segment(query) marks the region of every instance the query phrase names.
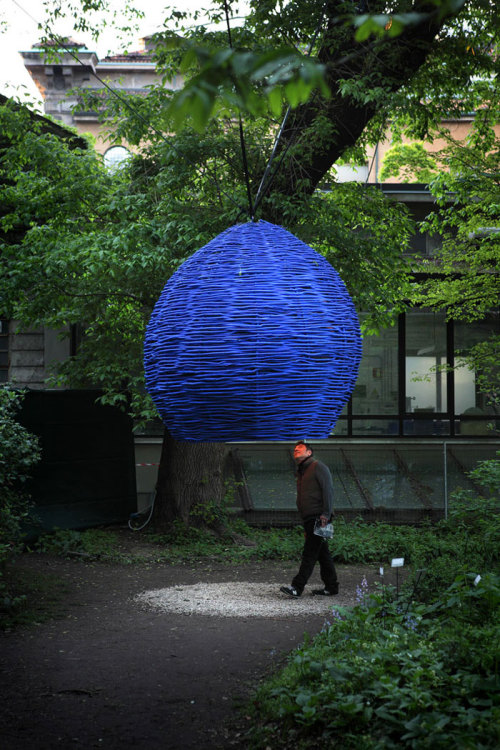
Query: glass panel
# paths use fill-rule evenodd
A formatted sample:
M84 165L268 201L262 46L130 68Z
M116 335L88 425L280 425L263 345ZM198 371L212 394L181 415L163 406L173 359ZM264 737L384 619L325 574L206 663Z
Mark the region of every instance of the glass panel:
M346 436L348 433L348 420L339 418L329 436Z
M388 420L377 420L373 419L353 420L353 435L357 436L362 435L368 436L375 435L397 435L399 430L398 420L396 418Z
M292 441L290 445L277 448L272 447L262 450L257 447L238 447L238 453L243 465L246 482L255 510L296 510L296 482L294 473L295 467L292 456L293 446Z
M495 459L497 454L497 448L495 444L489 446L483 442L479 445L471 443L464 445L449 443L446 444L446 453L447 459L446 466L448 490L448 496L450 508L453 507L453 494L456 490L463 489L471 489L478 493L484 492L484 487L480 488L469 475L469 472L476 468L479 461Z
M0 334L0 351L4 351L8 349L9 340L7 336L1 336Z
M446 365L446 331L445 314L440 312L431 312L424 310L409 311L406 317L406 347L405 360L406 412L447 412L447 403L446 398L447 392L446 373L441 371L440 367Z
M7 367L8 365L8 352L6 351L0 351L0 367Z
M452 499L451 494L457 487L475 488L468 474L478 461L495 457L497 447L479 441L465 445L455 444L445 441L395 441L390 445L371 442L356 446L341 440L318 443L313 454L331 469L334 485L334 505L336 512L353 517L360 515L386 520L416 521L433 513L436 518L444 513L445 491L451 507ZM295 498L296 491L290 443L286 445L260 444L238 444L237 450L243 466L248 488L256 510L288 510L296 513Z
M474 436L474 435L494 437L500 435L500 419L487 419L473 420L465 418L458 421L457 434L464 436Z
M455 351L456 359L455 364L459 366L455 371L455 415L479 415L492 413L492 409L488 402L488 396L477 389L474 369L470 370L464 363L460 368L460 355L469 352L472 346L489 338L491 334L500 334L500 328L499 313L490 313L483 321L466 322L458 322L454 323L455 335Z
M441 436L450 434L450 421L445 419L433 419L431 416L427 419L404 419L403 435L413 435L417 436L428 435Z
M343 475L347 478L351 477L355 480L353 490L357 494L359 502L374 511L383 510L388 514L392 512L392 518L397 517L397 512L406 512L408 518L416 517L423 512L435 509L442 510L444 504L443 491L443 453L440 445L437 450L428 446L405 446L397 444L393 447L379 446L365 446L361 448L347 447L340 452L344 459Z
M377 336L363 336L363 353L357 382L353 393L352 402L353 414L365 415L372 414L398 414L398 370L397 366L398 344L398 333L397 326L384 330Z

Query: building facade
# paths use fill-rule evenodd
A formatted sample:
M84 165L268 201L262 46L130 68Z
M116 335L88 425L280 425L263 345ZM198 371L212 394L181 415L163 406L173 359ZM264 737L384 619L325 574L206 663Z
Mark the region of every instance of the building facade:
M149 38L140 40L139 50L123 55L114 55L99 59L96 53L71 39L67 40L65 49L59 50L57 63L47 61L41 46L34 45L31 50L21 52L25 66L33 79L43 98L45 113L67 125L75 127L79 132L94 136L96 150L104 155L110 164L124 156L125 146L111 142L103 137L103 125L96 110L87 110L78 91L89 90L93 93L105 92L107 86L118 92L130 94L144 94L157 80L155 64L152 59ZM181 76L176 76L169 84L173 90L181 86Z

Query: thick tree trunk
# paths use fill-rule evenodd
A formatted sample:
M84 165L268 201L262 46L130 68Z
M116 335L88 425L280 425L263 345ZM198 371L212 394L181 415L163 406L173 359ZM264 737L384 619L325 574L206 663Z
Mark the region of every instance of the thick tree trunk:
M170 527L175 520L179 520L186 525L203 523L217 529L217 508L221 507L225 493L224 460L227 450L223 443L199 443L176 441L166 428L163 443L158 478L153 524L157 530L164 530Z

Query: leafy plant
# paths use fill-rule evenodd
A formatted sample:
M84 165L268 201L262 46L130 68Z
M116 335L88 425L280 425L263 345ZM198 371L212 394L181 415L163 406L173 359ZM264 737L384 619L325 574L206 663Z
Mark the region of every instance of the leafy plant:
M23 394L7 386L1 386L0 391L0 496L2 500L0 507L0 610L4 611L14 609L24 600L10 592L5 576L6 566L14 553L19 549L22 538L22 524L29 517L31 510L30 500L25 488L31 470L40 459L40 450L37 438L22 426L16 418L22 402Z
M21 524L28 516L30 508L28 495L25 488L32 469L39 460L41 455L37 437L33 435L17 421L17 415L22 403L23 394L8 386L1 386L0 391L0 492L2 499L0 510L0 563L4 562L12 551L18 547L21 537Z
M500 685L498 673L498 647L500 603L500 578L491 573L475 585L471 577L460 577L431 607L395 598L394 591L381 586L353 610L342 610L314 641L298 649L280 674L259 689L249 709L255 712L256 725L248 737L249 747L289 747L291 742L302 748L313 748L320 744L339 743L346 749L419 748L495 748L499 741Z
M34 546L35 551L53 554L62 557L79 557L85 560L101 559L106 561L127 562L119 548L119 541L116 534L102 529L89 529L81 531L69 529L62 529L56 528L53 532L48 532L40 536Z
M190 513L190 520L195 526L199 525L206 524L210 527L219 528L223 528L229 525L230 521L229 509L234 505L235 495L239 483L229 480L225 482L225 491L221 502L213 500L195 504L191 506Z

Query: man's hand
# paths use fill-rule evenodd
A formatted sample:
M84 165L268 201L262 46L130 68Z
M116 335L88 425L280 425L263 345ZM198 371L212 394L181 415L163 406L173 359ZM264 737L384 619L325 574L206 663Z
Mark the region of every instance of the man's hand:
M322 527L326 526L328 522L328 518L324 515L322 514L320 517L321 525Z

